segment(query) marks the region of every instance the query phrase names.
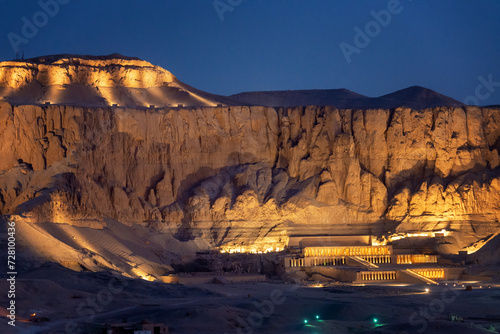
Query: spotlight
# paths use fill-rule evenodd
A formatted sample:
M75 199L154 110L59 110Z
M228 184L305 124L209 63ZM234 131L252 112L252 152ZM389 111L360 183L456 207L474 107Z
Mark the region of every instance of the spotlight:
M378 321L377 317L376 319L375 317L373 320L374 323L377 323Z
M320 318L319 315L316 315L316 319L318 320Z
M425 292L428 293L429 291L428 287L427 289L426 287Z
M306 319L304 319L304 324L307 324L308 322L308 320Z

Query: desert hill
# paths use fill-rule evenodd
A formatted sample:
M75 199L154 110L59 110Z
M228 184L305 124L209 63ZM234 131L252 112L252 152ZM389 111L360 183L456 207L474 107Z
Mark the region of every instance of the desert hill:
M138 108L153 105L160 107L184 105L189 106L215 106L219 104L230 105L234 104L227 98L200 91L181 82L169 72L148 62L139 59L115 54L107 56L81 56L62 54L22 60L0 62L0 99L13 104L42 104L46 103L94 107L103 107L115 104L122 107Z
M408 88L375 98L366 96L344 89L310 90L274 91L252 92L247 92L231 95L230 98L245 104L275 107L289 107L311 105L319 105L317 106L329 105L344 109L352 108L367 109L373 108L390 109L404 106L415 109L421 109L448 106L463 106L463 104L453 99L426 88L418 86L413 86Z
M462 106L462 103L426 88L415 86L375 98L366 96L344 89L247 92L226 96L215 95L199 90L180 81L169 71L137 58L114 54L106 56L85 56L66 54L39 57L23 60L6 61L0 63L0 99L13 104L43 104L47 102L55 104L96 107L111 106L115 104L121 107L139 108L152 106L159 107L175 107L179 105L190 107L249 105L277 107L288 107L312 105L323 106L328 105L343 109L352 108L366 109L373 108L389 109L404 106L416 109L421 109L445 106Z

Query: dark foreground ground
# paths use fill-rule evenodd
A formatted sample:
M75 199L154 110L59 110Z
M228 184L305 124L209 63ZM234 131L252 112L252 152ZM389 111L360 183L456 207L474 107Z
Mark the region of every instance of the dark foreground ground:
M0 296L3 317L0 327L0 333L101 333L106 324L128 322L140 322L145 319L151 322L163 322L169 326L171 333L373 333L497 333L500 329L500 289L494 284L455 282L442 283L438 286L394 285L390 286L310 285L274 283L208 284L193 286L172 285L135 279L118 278L108 273L79 273L54 265L46 265L38 269L19 276L16 283L16 311L18 317L15 328L7 325L5 305L9 302L5 293ZM0 285L1 291L7 291L6 279L2 279ZM473 286L472 291L466 291L462 284ZM456 315L459 321L449 321L450 315ZM33 323L30 318L44 321Z

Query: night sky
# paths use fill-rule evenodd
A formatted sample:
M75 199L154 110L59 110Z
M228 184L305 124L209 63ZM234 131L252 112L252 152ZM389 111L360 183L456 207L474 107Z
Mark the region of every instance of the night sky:
M0 3L0 60L8 60L16 58L15 45L26 58L61 53L104 55L115 53L141 58L170 71L185 83L211 93L227 95L244 91L345 88L369 96L378 96L414 85L424 86L463 102L477 100L480 105L500 104L500 1L430 0L349 1L345 0L167 0L162 1L42 0L46 4L58 1L60 8L47 7L50 15L40 13L43 9L39 1L6 0ZM26 24L39 24L36 32L23 29Z

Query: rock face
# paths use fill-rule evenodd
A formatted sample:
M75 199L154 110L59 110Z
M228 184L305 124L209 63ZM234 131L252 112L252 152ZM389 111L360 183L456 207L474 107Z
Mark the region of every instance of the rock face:
M473 233L479 239L499 229L500 206L499 141L500 131L500 110L474 107L435 108L418 111L406 108L367 110L339 110L332 107L302 107L290 108L248 107L163 108L155 109L60 106L13 105L0 102L0 209L2 214L21 214L35 222L49 221L98 228L105 216L130 225L146 223L160 231L174 233L180 241L200 237L215 247L266 250L284 247L290 234L381 233L390 229L405 231L446 229Z

